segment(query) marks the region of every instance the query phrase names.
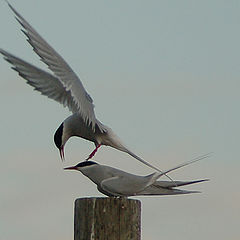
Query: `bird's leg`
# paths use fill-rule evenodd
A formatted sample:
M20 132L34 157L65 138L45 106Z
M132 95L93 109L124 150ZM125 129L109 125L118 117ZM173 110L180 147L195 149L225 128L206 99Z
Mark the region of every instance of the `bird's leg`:
M96 144L96 147L86 160L86 161L90 159L94 156L98 149L101 145L102 144Z

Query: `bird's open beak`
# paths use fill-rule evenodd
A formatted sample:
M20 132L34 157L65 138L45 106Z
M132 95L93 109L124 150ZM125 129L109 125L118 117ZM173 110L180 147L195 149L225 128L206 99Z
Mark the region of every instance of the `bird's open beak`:
M63 160L61 161L65 161L64 152L64 146L63 146L59 149L61 159Z
M64 168L64 170L77 170L76 166L74 166L70 167Z

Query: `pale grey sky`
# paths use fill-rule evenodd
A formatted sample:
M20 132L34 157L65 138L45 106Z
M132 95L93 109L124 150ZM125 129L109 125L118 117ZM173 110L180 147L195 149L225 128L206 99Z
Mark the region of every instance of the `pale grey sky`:
M240 209L239 205L240 197L238 173L240 165L239 156L240 114L239 105L240 73L239 69L240 57L240 1L175 1L66 1L46 0L38 1L22 0L11 3L65 59L80 77L85 87L94 100L96 114L101 121L110 126L133 151L151 163L163 169L167 169L182 162L208 152L214 152L213 157L170 174L174 179L181 180L211 178L210 182L186 188L203 191L202 193L189 196L140 198L142 202L142 240L172 239L197 240L203 239L234 240L239 238ZM58 126L70 113L60 105L34 91L10 68L9 64L0 58L1 86L0 90L1 118L0 130L1 134L0 203L0 240L22 239L70 239L73 235L73 202L77 197L94 196L101 196L91 182L79 173L65 172L61 168L82 161L93 150L94 145L81 139L72 138L66 146L66 162L62 165L53 141L53 135ZM0 26L1 32L0 47L38 66L45 68L26 41L12 13L4 1L0 1ZM147 174L152 171L125 154L103 146L93 160L138 174Z

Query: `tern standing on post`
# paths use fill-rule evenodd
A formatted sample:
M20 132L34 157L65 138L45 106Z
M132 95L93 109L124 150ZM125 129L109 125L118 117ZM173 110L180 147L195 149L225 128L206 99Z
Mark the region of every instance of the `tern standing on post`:
M129 173L118 169L103 165L98 164L92 161L84 162L79 163L75 166L65 168L65 170L75 170L79 171L87 177L93 182L97 185L97 189L102 193L108 196L121 197L135 196L148 195L173 195L194 193L198 193L198 191L190 191L178 189L175 189L175 187L193 184L209 180L207 179L188 181L157 181L160 177L170 172L192 163L208 157L208 155L204 155L192 160L184 163L165 171L162 173L156 172L146 176L140 176Z

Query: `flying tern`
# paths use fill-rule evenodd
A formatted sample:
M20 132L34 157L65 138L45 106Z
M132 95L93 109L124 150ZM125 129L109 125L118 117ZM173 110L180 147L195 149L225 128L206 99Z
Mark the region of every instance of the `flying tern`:
M19 75L25 79L27 83L42 94L62 104L65 108L66 105L73 114L66 119L65 119L56 131L54 135L54 141L57 148L59 149L61 158L64 159L64 147L69 138L73 136L80 137L93 142L95 144L95 148L86 160L91 159L101 145L110 146L123 152L125 152L146 165L160 172L162 171L153 166L136 155L126 147L112 129L101 123L95 116L94 109L93 100L85 89L82 83L76 74L61 56L48 44L26 20L8 3L9 7L14 13L17 20L23 28L22 31L27 37L27 39L34 51L53 73L49 73L42 70L0 48L0 52L4 57L4 59L13 65L13 69L17 71Z
M148 195L172 195L183 194L196 193L199 191L190 191L178 189L174 189L177 187L207 181L208 179L197 180L189 181L157 181L161 176L179 168L201 159L199 159L188 162L184 163L161 173L157 172L153 173L149 175L145 176L134 175L118 169L103 165L98 164L92 161L85 161L80 163L75 166L64 168L66 170L78 170L87 177L93 182L97 185L97 189L102 193L108 196L121 197L135 196Z

